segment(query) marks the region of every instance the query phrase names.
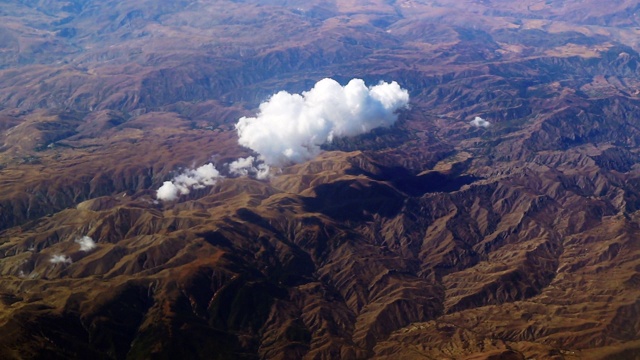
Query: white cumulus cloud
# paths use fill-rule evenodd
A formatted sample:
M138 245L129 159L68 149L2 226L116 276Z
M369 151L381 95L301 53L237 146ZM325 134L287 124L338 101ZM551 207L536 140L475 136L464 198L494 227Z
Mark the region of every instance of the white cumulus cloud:
M222 177L219 172L211 162L195 169L190 169L175 177L170 181L165 181L161 187L156 191L156 197L160 200L169 201L177 199L180 195L187 194L193 189L198 189L213 185Z
M486 128L490 126L491 125L490 122L480 117L476 116L470 123L472 126Z
M266 164L257 159L251 156L244 158L240 158L232 162L228 165L230 173L237 176L250 176L261 180L269 178L270 167Z
M58 264L61 263L65 264L69 264L72 262L71 258L65 255L61 254L56 254L52 256L49 261L54 264Z
M92 250L97 246L93 239L88 236L84 236L74 241L80 245L80 251L82 251L87 252Z
M242 117L236 125L240 144L257 152L261 160L268 165L280 166L292 162L301 162L315 157L320 151L320 145L331 141L336 136L352 136L362 134L378 127L391 126L397 119L396 111L408 107L409 93L395 82L388 83L382 82L375 86L367 87L362 79L353 79L344 87L333 79L322 79L312 89L301 94L291 94L285 91L279 92L260 105L257 117Z

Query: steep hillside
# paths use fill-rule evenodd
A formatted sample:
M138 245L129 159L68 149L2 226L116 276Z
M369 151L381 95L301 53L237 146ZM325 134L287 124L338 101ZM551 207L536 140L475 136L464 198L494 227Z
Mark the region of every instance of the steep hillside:
M623 0L606 5L597 1L295 1L219 1L137 2L78 0L57 2L33 0L0 3L0 275L0 359L174 359L416 359L639 359L640 355L640 72L638 4ZM352 137L334 137L313 160L272 166L270 177L260 180L233 172L232 161L258 154L238 144L237 119L259 113L259 104L281 90L299 94L327 76L343 84L356 77L370 84L395 81L409 91L410 101L394 125ZM159 201L156 190L167 181L209 162L222 174L172 201Z

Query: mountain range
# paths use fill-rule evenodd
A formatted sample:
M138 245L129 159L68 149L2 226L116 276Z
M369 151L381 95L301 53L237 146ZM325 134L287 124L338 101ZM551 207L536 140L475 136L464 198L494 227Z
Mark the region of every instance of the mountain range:
M636 1L554 0L341 0L93 1L8 0L0 3L0 235L0 358L7 359L534 359L640 359L640 5ZM395 124L351 137L336 136L312 160L273 165L269 179L233 175L228 165L237 159L260 155L238 143L237 123L241 117L253 117L276 92L303 94L325 77L346 85L354 77L371 85L394 81L409 93L409 106L399 110ZM167 181L209 162L222 174L214 183L195 187L172 202L158 199L157 190Z

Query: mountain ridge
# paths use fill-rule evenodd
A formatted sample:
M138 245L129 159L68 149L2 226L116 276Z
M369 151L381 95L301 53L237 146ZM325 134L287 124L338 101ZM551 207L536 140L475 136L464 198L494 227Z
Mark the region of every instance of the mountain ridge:
M137 3L83 1L10 1L0 5L4 21L0 31L0 146L0 357L10 359L69 358L290 358L619 359L636 359L640 353L640 278L638 156L638 22L635 1L620 1L605 7L596 1L539 2L477 1L277 1ZM326 76L344 84L356 76L369 84L395 80L410 93L410 108L399 113L395 125L350 138L336 138L313 160L274 167L270 180L231 176L230 162L256 154L238 144L237 119L256 114L259 104L280 90L298 94ZM158 201L155 190L172 177L211 161L224 177L171 201ZM88 235L96 247L83 251L79 240Z

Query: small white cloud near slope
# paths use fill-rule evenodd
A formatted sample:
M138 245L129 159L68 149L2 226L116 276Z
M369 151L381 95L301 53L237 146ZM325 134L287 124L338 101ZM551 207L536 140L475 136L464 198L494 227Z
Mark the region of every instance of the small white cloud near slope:
M269 176L269 166L261 162L257 159L251 156L244 158L240 158L232 162L228 165L230 173L237 176L250 176L260 180L267 179Z
M84 236L74 241L80 245L80 251L87 252L91 251L92 250L97 246L93 239L88 236Z
M54 256L53 254L49 261L54 264L58 264L61 263L65 264L69 264L72 262L71 258L65 255L61 254L55 254Z
M191 189L198 189L213 185L222 177L219 172L211 162L195 169L190 169L175 177L170 181L165 181L161 187L156 191L156 196L159 200L168 201L176 200L181 195L190 193Z
M476 116L470 123L472 126L486 128L490 126L491 125L490 122L480 117Z

